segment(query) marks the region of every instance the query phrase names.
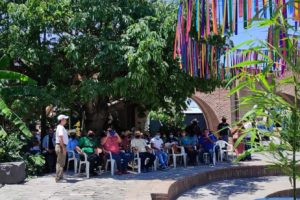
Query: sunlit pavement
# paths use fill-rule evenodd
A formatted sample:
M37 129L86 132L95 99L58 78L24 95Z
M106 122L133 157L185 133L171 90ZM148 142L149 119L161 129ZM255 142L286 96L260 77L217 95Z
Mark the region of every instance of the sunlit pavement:
M241 179L227 180L216 182L197 188L191 190L181 195L177 200L190 200L194 199L201 200L242 200L256 200L261 199L274 192L289 189L291 189L291 185L288 177L284 176L269 177L247 178Z
M54 175L52 174L41 177L29 179L25 183L17 185L5 185L0 188L0 199L7 200L42 200L46 199L51 200L76 200L105 199L109 200L128 199L132 200L137 199L151 199L151 193L165 193L171 184L182 177L191 175L206 171L217 169L230 167L237 164L224 163L222 162L213 167L205 165L184 168L179 166L175 169L171 168L165 171L150 172L143 174L132 174L112 177L108 171L96 177L92 177L88 180L83 176L75 176L70 172L65 177L68 182L62 183L55 183ZM244 162L237 165L252 165L267 164L268 162L265 157L258 155L253 156L253 161Z

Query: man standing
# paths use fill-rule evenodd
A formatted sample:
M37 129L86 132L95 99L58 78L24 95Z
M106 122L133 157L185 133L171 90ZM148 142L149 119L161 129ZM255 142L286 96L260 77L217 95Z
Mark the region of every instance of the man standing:
M224 117L222 117L222 122L218 125L218 129L220 137L220 139L225 141L228 142L229 133L230 133L229 125L226 121L228 120Z
M54 131L52 127L48 127L47 134L43 139L42 144L43 149L43 153L45 157L46 163L46 168L47 172L51 173L55 171L55 161L56 157L55 152L55 142Z
M56 129L56 133L55 140L56 142L55 151L57 155L56 172L56 176L55 181L57 182L63 179L63 172L66 160L66 147L68 143L68 133L66 129L64 127L66 124L69 117L65 115L59 115L57 119L58 119L58 125Z

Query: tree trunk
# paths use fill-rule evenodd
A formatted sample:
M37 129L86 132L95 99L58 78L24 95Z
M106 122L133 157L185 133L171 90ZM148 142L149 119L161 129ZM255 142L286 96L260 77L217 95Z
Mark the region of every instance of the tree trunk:
M96 133L97 134L102 134L103 129L108 117L109 113L108 107L107 102L108 104L108 99L104 99L98 98L96 100L89 102L84 106L85 116L86 114L85 125L85 131L89 130L90 129L94 130Z

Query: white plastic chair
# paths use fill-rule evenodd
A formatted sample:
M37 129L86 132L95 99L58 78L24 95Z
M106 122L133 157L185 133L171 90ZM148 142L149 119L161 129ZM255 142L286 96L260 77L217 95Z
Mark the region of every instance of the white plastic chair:
M81 173L81 166L84 165L85 165L85 170L87 178L91 177L90 176L89 172L90 164L90 163L87 159L87 155L86 153L82 153L80 154L84 156L84 160L81 160L80 158L79 167L79 172L77 173Z
M74 173L76 174L77 173L77 169L78 161L75 155L75 151L71 150L70 150L68 151L67 152L67 156L70 152L72 155L72 156L70 159L68 156L67 167L67 172L69 168L69 164L72 160L74 163Z
M105 172L106 171L108 171L108 165L110 162L111 166L111 175L114 176L115 170L117 168L116 166L116 162L112 157L112 153L109 151L104 151L109 154L109 159L106 160Z
M217 144L220 148L219 147L220 154L220 158L222 162L223 160L224 153L228 153L226 155L226 159L228 159L228 154L230 153L232 158L233 158L233 154L234 150L233 149L233 145L232 145L225 141L221 140L220 140L216 142L216 146Z
M208 165L210 162L210 153L205 152L204 154L203 152L203 160L205 165Z
M172 148L172 155L174 168L176 168L177 162L177 157L180 157L178 158L182 157L184 165L185 168L187 165L187 153L186 155L185 150L183 146L177 146L177 148L180 148L180 153L175 153L174 148Z
M156 150L152 149L152 154L155 155L155 158L153 166L153 170L156 171L157 171L157 169L159 165L159 160L155 153L155 151Z
M141 172L141 159L138 152L134 153L134 158L131 162L132 164L132 170L134 171L136 167L137 167L137 173L140 174ZM137 163L137 166L136 165Z
M219 147L219 146L215 144L213 148L213 165L216 165L217 158L216 157L216 148Z
M157 171L157 167L159 164L159 162L157 158L155 156L155 159L152 166L151 166L153 170L153 171ZM145 165L150 161L149 157L148 159L147 157L145 160Z

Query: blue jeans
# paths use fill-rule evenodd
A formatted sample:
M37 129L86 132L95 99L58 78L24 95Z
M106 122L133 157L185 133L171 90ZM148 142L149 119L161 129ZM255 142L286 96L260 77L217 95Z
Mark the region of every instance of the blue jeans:
M72 152L68 152L67 156L68 154L68 158L72 158L73 157L73 153ZM75 154L75 158L79 160L79 154L75 151L74 150Z
M163 152L165 151L160 150L156 150L155 153L156 156L159 160L159 162L162 167L166 167L167 165L168 156L167 153Z
M117 167L118 170L121 171L126 171L127 169L128 163L130 159L130 155L127 154L123 152L119 152L121 153L112 153L112 158L116 161ZM107 156L109 158L110 158L108 154Z

